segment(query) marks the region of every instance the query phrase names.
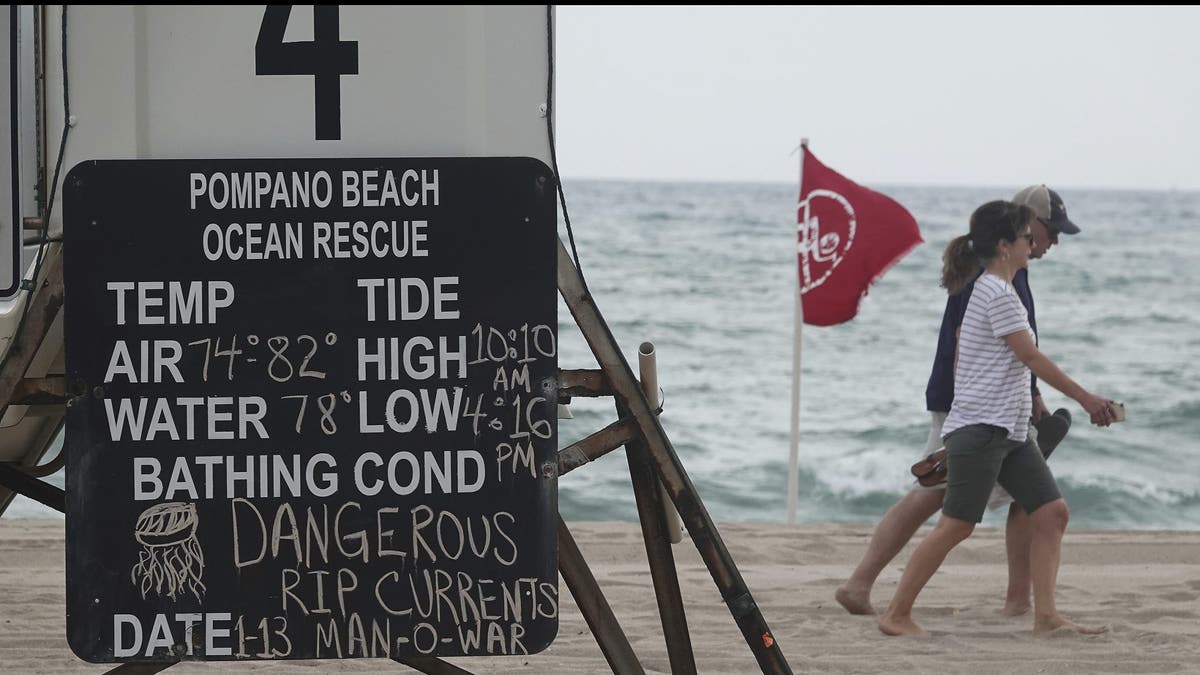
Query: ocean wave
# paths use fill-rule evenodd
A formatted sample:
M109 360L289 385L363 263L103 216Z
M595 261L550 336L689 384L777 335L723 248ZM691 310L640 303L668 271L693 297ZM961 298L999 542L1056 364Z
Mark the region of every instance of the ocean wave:
M668 211L651 211L647 212L642 212L637 214L636 219L641 222L663 222L670 221L678 217L676 214Z
M1103 529L1193 529L1200 513L1200 492L1193 490L1175 490L1118 480L1079 482L1068 478L1059 481L1060 488L1069 506L1073 525L1081 527Z

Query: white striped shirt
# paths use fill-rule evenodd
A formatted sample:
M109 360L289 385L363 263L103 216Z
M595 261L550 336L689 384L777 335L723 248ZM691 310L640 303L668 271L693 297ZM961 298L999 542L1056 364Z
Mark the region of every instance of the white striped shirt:
M1003 338L1022 330L1027 331L1035 338L1028 322L1027 312L1011 284L995 275L984 272L976 282L960 328L952 407L942 430L943 437L956 429L974 424L989 424L1007 429L1010 440L1024 441L1028 434L1028 424L1032 409L1029 370L1014 354Z

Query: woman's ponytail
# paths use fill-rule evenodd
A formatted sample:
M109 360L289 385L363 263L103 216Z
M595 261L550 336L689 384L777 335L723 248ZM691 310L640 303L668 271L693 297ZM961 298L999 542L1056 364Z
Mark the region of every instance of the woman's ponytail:
M971 237L967 234L955 238L950 241L943 253L942 259L943 263L941 286L947 289L948 293L955 294L965 286L974 276L978 270L978 256L974 253Z

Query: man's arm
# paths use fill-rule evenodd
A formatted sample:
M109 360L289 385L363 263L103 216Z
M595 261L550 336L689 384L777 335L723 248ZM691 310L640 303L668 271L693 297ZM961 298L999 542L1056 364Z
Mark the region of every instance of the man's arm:
M1031 416L1034 421L1038 421L1049 414L1048 409L1043 400L1042 396L1038 393L1033 396L1032 401L1032 409Z
M1030 325L1036 336L1037 328L1035 306L1032 295L1032 291L1028 281L1028 270L1020 270L1014 278L1013 283L1019 297L1026 310ZM1031 415L1033 420L1037 421L1049 413L1040 393L1037 375L1031 372L1030 378L1031 385L1032 408ZM1035 338L1035 347L1037 343Z

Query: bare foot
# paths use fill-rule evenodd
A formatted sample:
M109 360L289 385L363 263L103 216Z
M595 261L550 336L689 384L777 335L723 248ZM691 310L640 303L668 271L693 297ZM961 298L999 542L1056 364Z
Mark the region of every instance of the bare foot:
M1095 627L1082 626L1071 621L1062 615L1057 614L1050 617L1039 617L1035 618L1033 633L1037 635L1042 635L1060 631L1089 635L1100 634L1107 632L1107 626Z
M854 615L873 615L877 613L870 602L870 589L851 589L848 584L837 589L835 593L835 599L850 613Z
M1001 611L1003 615L1011 617L1020 616L1025 614L1030 610L1031 606L1028 601L1023 602L1007 601L1004 607Z
M879 617L878 625L880 630L887 635L898 636L924 636L929 634L913 621L910 616L894 617L889 614L884 614Z

